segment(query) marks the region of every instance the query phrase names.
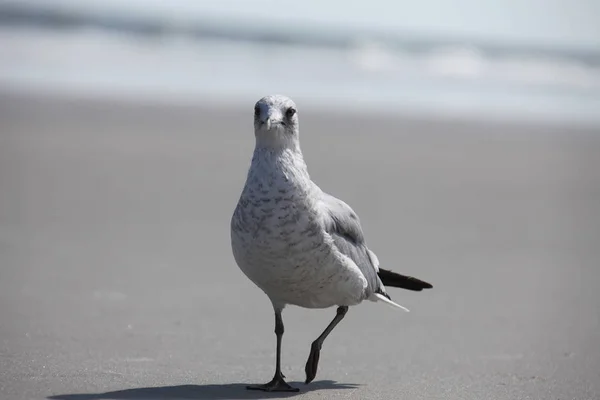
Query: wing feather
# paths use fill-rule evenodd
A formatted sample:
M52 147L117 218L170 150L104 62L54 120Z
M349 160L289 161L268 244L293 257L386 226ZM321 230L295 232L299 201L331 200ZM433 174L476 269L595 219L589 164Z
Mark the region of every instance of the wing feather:
M368 282L367 297L374 293L380 293L388 297L378 276L378 260L374 253L367 248L359 218L349 205L329 194L323 193L323 201L325 212L325 229L332 237L336 246L340 252L354 261Z

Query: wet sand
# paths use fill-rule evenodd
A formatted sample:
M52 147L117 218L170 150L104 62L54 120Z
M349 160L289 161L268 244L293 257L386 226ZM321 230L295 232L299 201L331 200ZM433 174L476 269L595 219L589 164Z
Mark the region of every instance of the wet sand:
M173 106L4 95L0 95L0 399L233 399L290 397L245 391L245 384L267 382L274 370L275 339L271 303L236 267L229 246L229 219L244 181L253 146L252 107ZM599 399L600 391L600 129L571 127L383 117L303 112L300 104L302 145L312 177L324 189L348 202L360 215L368 241L384 266L432 282L435 289L420 294L390 288L392 298L412 310L406 314L380 304L367 303L353 308L324 344L316 382L304 386L304 365L312 342L335 314L334 309L314 311L290 307L284 312L283 368L287 378L301 389L298 398L394 399Z

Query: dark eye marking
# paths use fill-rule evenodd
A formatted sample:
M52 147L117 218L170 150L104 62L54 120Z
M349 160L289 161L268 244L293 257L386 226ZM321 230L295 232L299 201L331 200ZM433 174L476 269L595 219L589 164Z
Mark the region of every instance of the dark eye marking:
M257 104L254 109L254 112L255 116L259 116L260 114L260 108Z
M291 107L286 110L286 117L289 118L293 117L295 115L296 111L297 110L292 107Z

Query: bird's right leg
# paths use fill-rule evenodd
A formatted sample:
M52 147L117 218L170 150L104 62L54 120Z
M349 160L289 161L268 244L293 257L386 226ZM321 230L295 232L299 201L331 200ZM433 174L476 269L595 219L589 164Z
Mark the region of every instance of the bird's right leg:
M269 392L273 392L277 391L282 392L296 392L300 390L291 386L285 382L285 378L281 371L281 348L282 338L284 331L284 327L281 314L282 310L280 309L275 309L275 332L277 339L276 362L276 368L274 377L270 382L262 385L255 385L247 386L247 390L260 390Z

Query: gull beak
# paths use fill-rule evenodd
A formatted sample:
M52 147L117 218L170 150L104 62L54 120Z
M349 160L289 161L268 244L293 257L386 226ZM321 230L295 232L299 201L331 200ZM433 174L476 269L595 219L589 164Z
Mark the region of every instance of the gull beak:
M281 113L277 110L273 109L270 109L262 119L263 125L264 123L266 130L270 130L272 126L281 122L282 121L282 117Z

